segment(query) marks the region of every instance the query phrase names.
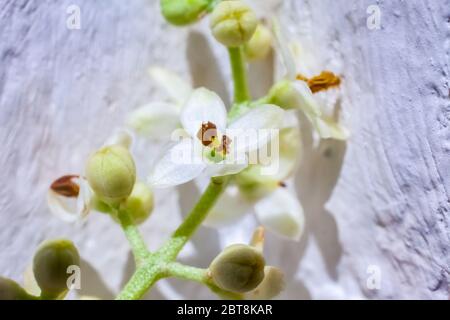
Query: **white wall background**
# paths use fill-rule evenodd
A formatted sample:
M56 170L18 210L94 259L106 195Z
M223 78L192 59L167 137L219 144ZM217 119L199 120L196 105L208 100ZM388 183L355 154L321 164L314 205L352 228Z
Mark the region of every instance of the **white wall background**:
M267 261L285 269L288 282L283 298L405 298L448 299L450 275L449 193L450 189L450 91L449 87L450 1L291 0L284 3L280 16L293 37L311 46L324 67L343 74L341 106L345 123L353 134L347 144L325 141L315 148L305 129L305 154L300 172L296 178L297 192L306 211L307 231L299 245L268 235ZM131 109L162 97L146 74L147 67L153 64L169 67L191 79L196 86L207 85L227 99L229 92L228 63L225 50L210 40L206 21L192 29L176 29L166 24L159 14L158 1L82 0L1 0L0 5L0 179L0 274L20 281L37 245L46 238L64 236L74 240L86 262L83 267L82 293L111 298L129 277L132 267L127 244L119 228L102 214L92 214L85 224L73 226L60 222L49 214L45 200L46 188L53 179L64 174L81 172L87 155L98 147ZM184 214L192 204L192 185L180 187L178 193L170 190L158 191L155 214L142 228L150 247L156 248L181 220L179 206ZM183 253L183 261L205 267L224 245L246 240L255 222L250 214L238 227L220 232L203 227ZM148 297L154 298L211 298L209 292L195 284L172 280L161 282ZM139 161L139 176L144 178L157 149L140 142L135 148ZM252 69L254 92L259 93L271 80L272 68L260 64ZM81 8L81 30L68 30L66 8L73 3ZM369 30L366 25L368 5L378 4L381 14L381 30ZM366 283L373 268L381 273L380 290L370 290Z

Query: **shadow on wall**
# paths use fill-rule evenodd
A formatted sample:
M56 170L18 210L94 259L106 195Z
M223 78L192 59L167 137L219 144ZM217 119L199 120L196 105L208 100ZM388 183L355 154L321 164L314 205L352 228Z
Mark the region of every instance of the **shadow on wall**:
M346 142L330 139L320 141L316 148L313 143L312 131L309 124L303 116L301 120L303 143L303 156L301 166L296 178L296 182L297 194L303 206L305 214L306 228L304 238L307 243L313 236L320 250L328 272L330 279L337 280L337 272L336 268L340 260L342 253L342 248L339 240L337 224L334 218L324 207L331 196L340 174L347 146Z

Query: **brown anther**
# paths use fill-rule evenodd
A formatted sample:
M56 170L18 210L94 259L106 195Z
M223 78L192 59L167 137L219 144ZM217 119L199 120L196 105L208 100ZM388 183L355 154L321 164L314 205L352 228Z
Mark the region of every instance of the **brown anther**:
M222 152L223 155L226 155L229 151L229 147L232 141L228 136L224 135L223 134L221 144L218 146L217 151Z
M216 125L211 122L206 122L208 123L203 123L197 134L197 138L201 141L204 146L209 146L217 136L217 129Z
M277 183L279 184L278 185L283 188L286 188L287 186L285 182L281 181Z
M62 196L69 197L78 197L80 188L81 187L72 180L80 177L77 175L66 175L59 178L52 183L50 187L53 191Z
M339 86L341 82L341 80L338 76L333 73L329 71L324 71L319 75L309 79L300 74L297 75L297 80L305 81L308 85L312 92L315 93L321 91L327 90L331 88Z

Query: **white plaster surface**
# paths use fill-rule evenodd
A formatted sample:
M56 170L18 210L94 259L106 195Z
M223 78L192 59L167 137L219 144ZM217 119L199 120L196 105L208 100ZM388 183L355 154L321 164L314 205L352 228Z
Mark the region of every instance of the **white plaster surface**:
M292 37L308 45L324 69L330 69L343 75L341 105L343 121L353 134L347 144L327 141L314 146L308 126L304 128L304 157L294 188L305 209L307 230L300 244L267 235L267 259L270 264L280 266L286 271L287 287L281 298L296 299L367 299L394 298L449 299L450 263L449 199L450 185L450 101L449 97L450 1L285 0L279 16ZM64 174L81 172L87 155L101 145L115 127L121 124L126 113L140 105L163 97L147 76L146 69L153 64L162 65L182 74L197 86L207 85L228 100L230 83L226 51L211 40L206 21L191 29L177 29L166 24L161 17L156 0L62 0L0 0L0 182L0 274L20 281L37 245L46 238L64 236L75 241L84 259L81 293L111 299L131 274L132 266L127 243L118 227L102 214L92 214L84 225L67 225L50 215L45 202L46 188L53 179ZM176 226L196 198L193 184L156 193L157 207L152 218L141 228L151 248L156 248ZM182 261L204 267L228 243L246 241L257 221L249 214L238 226L218 232L203 227L182 254ZM172 280L161 282L148 298L214 298L209 292L195 284ZM160 147L140 142L134 146L138 161L138 176L144 178ZM271 81L272 67L259 63L251 69L253 92L258 95ZM67 7L73 3L81 8L81 30L66 29ZM381 14L381 30L369 30L366 25L368 5L378 4ZM380 288L374 291L367 287L370 270L380 271Z

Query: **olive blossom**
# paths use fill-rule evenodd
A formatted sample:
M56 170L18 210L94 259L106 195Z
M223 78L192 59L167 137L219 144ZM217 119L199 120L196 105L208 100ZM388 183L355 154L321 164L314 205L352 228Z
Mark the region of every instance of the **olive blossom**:
M313 93L305 80L305 75L312 76L311 69L304 65L309 61L315 61L311 56L306 57L303 50L299 50L300 45L296 43L292 46L287 41L278 21L274 19L273 24L274 32L276 37L281 58L285 66L287 72L286 79L281 81L273 86L268 96L268 102L276 104L284 108L291 109L298 109L302 111L310 122L321 138L325 139L330 138L341 140L346 140L350 133L334 119L334 117L326 114L323 107Z
M258 219L259 223L268 230L280 236L296 241L300 239L304 229L304 215L302 207L297 197L286 186L284 181L289 180L297 168L301 154L301 142L298 122L291 112L287 110L283 127L280 131L279 138L279 157L273 160L278 162L278 170L269 174L262 174L263 165L251 165L235 177L233 185L229 186L222 196L211 210L203 224L209 227L216 228L234 223L248 213L253 211ZM204 182L198 179L197 183L200 189Z
M260 105L251 109L227 125L227 112L224 104L218 95L204 88L199 88L193 92L181 111L181 121L183 128L181 141L177 142L155 165L149 177L149 184L155 187L169 187L185 183L198 177L203 174L209 177L215 177L236 174L248 166L247 153L257 150L271 139L271 128L276 130L281 127L285 111L275 105ZM250 132L258 132L257 136L252 135L246 136Z

